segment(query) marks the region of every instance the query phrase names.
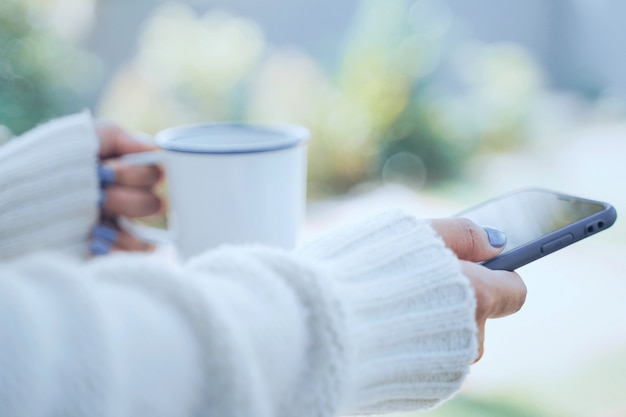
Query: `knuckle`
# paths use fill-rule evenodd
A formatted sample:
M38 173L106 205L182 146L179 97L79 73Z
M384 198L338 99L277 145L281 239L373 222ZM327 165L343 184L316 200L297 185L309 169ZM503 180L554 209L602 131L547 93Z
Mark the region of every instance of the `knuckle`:
M140 187L147 187L155 185L159 181L160 177L160 172L157 167L151 166L129 166L124 168L124 172L126 173L126 180L128 185Z
M148 166L147 169L147 178L149 179L146 181L150 184L154 184L160 180L161 174L161 173L158 167L154 166Z
M476 317L477 321L482 322L489 318L492 307L494 304L494 298L492 293L486 285L475 285L476 309Z
M474 254L482 248L482 230L476 223L471 220L463 218L459 225L460 231L460 235L463 236L464 242L464 250L466 255L470 256Z
M143 207L144 207L146 215L154 214L160 211L162 203L161 199L157 195L150 193L145 198Z

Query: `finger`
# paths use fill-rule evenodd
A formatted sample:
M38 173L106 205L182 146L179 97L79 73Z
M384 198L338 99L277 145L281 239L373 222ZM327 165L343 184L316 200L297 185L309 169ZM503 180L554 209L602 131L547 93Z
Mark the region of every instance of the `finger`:
M150 189L123 186L121 185L114 185L107 188L102 201L102 210L105 215L110 216L122 215L131 218L149 216L161 212L162 202L161 198Z
M108 158L121 156L129 153L133 153L149 151L154 149L154 147L146 144L134 139L132 135L125 130L114 124L104 122L100 122L96 127L97 134L100 139L100 147L99 154L100 158Z
M156 165L128 165L118 160L112 159L102 166L106 176L107 169L108 170L112 171L110 183L136 187L151 187L157 184L162 175L161 169Z
M106 187L114 183L116 178L116 174L113 168L98 162L97 172L101 187Z
M525 284L519 275L515 272L491 270L480 265L470 262L462 262L462 269L464 273L470 280L474 287L477 304L476 316L478 324L489 318L497 318L507 316L515 313L520 310L526 299L527 293L527 289Z
M93 230L91 236L100 240L112 243L116 242L119 234L117 229L113 226L108 224L98 224Z
M503 249L506 242L506 235L502 232L496 229L490 228L483 228L472 221L464 218L431 219L431 225L442 238L447 247L453 251L459 259L476 262L483 261L497 256Z
M92 238L89 242L89 252L94 256L101 256L106 255L110 253L113 245L109 242L101 239L96 238Z
M111 248L117 239L118 235L118 231L112 226L103 224L98 224L92 231L89 243L89 250L92 255L97 256L105 255L111 252Z

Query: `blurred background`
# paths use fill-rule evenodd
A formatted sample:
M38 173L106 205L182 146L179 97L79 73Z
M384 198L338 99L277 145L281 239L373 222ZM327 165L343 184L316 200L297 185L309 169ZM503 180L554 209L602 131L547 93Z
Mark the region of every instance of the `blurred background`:
M626 3L620 0L233 0L1 0L0 5L0 143L50 118L89 108L100 118L112 119L131 130L151 133L176 124L220 120L302 123L313 131L309 162L309 208L306 238L389 206L401 206L430 217L448 216L484 199L522 186L542 186L611 202L620 213L626 205L626 58L620 41L626 37ZM462 394L429 416L525 416L626 417L626 242L621 237L625 230L620 221L610 230L519 270L529 287L528 303L519 315L489 324L485 358L475 366Z

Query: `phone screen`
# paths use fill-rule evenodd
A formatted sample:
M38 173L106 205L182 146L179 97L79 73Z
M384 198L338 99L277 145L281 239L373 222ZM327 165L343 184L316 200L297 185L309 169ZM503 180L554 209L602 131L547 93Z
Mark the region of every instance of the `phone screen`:
M603 204L573 197L542 190L526 190L494 199L460 214L460 216L469 218L480 225L493 227L504 231L507 235L507 243L502 253L504 253L582 220L602 211L606 208Z

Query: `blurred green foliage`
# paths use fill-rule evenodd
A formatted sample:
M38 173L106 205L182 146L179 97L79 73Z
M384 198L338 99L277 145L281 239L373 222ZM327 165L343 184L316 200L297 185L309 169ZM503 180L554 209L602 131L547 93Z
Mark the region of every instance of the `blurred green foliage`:
M216 120L301 123L312 130L309 164L309 189L311 197L340 194L364 182L398 181L417 188L457 179L463 172L465 162L476 153L519 146L532 134L532 105L541 92L541 76L532 59L515 45L474 45L454 35L454 20L443 1L363 0L345 39L336 45L337 65L323 61L294 48L277 48L266 41L260 28L251 20L213 9L201 15L182 3L167 3L159 7L147 18L135 58L119 71L102 98L100 114L142 131L153 132L171 125ZM439 75L444 69L454 74L458 87L446 88Z
M346 59L340 70L340 77L353 85L353 93L368 104L368 118L373 121L368 142L372 144L371 152L376 155L367 172L369 180L398 181L417 187L453 178L461 171L461 154L458 150L463 144L436 128L441 116L437 110L431 106L428 89L434 82L432 75L441 64L441 56L445 51L450 18L437 2L411 2L396 0L387 2L364 1L346 48Z
M487 398L483 398L461 394L434 411L427 414L430 417L456 417L460 416L467 417L565 417L563 415L532 404L519 398L515 399L493 396ZM416 417L425 415L422 413L414 415Z
M481 45L456 34L455 22L444 0L362 0L345 39L334 45L336 58L330 63L296 48L271 46L255 21L211 8L201 14L182 1L157 4L142 26L135 56L118 70L101 94L96 115L113 119L130 129L151 133L176 124L224 120L297 123L307 126L314 135L310 144L309 187L311 197L341 194L364 182L402 182L413 187L431 186L461 177L467 160L476 154L518 147L533 134L533 105L541 93L541 72L527 54L516 45ZM81 109L81 91L98 70L98 60L82 51L74 41L53 30L42 10L49 6L39 0L3 0L0 7L0 122L18 134L44 120Z
M82 53L69 42L61 38L52 30L48 28L45 21L36 8L31 6L28 1L18 0L1 0L0 5L0 125L4 125L16 134L22 133L44 120L65 114L78 108L76 85L78 81L75 77L84 62Z

